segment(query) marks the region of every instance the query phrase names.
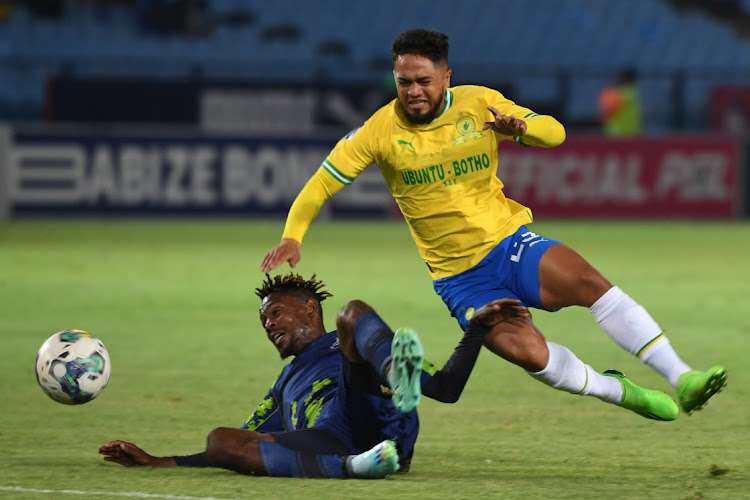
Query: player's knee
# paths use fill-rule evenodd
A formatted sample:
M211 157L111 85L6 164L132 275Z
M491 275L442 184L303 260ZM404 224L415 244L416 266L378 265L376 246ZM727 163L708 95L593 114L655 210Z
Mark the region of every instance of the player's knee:
M336 321L338 333L345 332L353 332L356 321L365 313L373 310L374 309L361 300L352 300L343 306L338 312Z
M224 457L223 455L228 448L228 444L230 441L230 436L234 429L224 427L220 427L211 431L207 437L206 450L207 457L211 463L216 463L221 462Z
M505 328L499 327L494 328L484 337L484 344L487 349L506 360L515 364L529 371L536 372L544 369L548 361L548 351L545 338L538 329L532 326L520 328L509 328L506 324Z

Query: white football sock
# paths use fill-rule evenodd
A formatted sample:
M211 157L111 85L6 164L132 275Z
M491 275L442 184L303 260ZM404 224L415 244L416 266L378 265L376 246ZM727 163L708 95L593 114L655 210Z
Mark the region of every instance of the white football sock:
M628 352L639 357L642 361L662 375L674 387L680 375L691 369L679 357L658 325L644 308L638 304L618 287L614 286L610 289L591 306L590 310L594 318L606 333L615 343Z
M662 337L661 339L642 353L640 357L642 361L664 376L668 382L672 387L676 388L679 377L684 373L692 369L679 358L666 337Z
M604 401L617 404L622 401L622 386L618 379L601 375L588 365L584 364L574 353L564 346L551 342L547 342L549 353L549 360L547 366L539 372L526 372L536 379L554 388L575 394L594 396Z

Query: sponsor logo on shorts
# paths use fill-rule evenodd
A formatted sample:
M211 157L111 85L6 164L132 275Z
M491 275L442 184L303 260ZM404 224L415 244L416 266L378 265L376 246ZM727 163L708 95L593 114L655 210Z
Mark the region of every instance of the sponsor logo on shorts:
M465 312L465 318L467 321L471 320L475 311L475 308L471 307L469 307Z

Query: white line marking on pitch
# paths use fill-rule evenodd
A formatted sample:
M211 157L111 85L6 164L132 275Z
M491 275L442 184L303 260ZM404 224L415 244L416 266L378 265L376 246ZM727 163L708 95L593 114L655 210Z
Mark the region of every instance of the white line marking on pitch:
M98 495L118 497L127 497L151 499L182 500L232 500L230 499L221 499L213 497L199 497L179 495L159 494L154 494L142 492L117 492L95 491L69 490L58 490L44 489L26 488L14 486L0 486L0 492L5 491L9 492L30 493L62 494L77 495Z

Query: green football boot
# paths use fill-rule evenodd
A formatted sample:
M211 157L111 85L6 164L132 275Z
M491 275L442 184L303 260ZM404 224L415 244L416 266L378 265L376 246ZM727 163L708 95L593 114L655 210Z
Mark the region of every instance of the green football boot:
M622 401L617 405L630 410L646 418L661 421L671 421L676 419L679 414L679 408L669 395L663 392L641 388L632 382L622 373L616 370L606 370L603 375L617 378L621 383L623 392Z
M366 452L352 457L349 465L352 475L357 478L376 479L382 479L399 470L399 457L395 443L390 440L385 440Z
M726 384L727 378L727 374L725 368L721 366L715 366L704 372L693 370L689 371L681 375L678 380L677 387L677 399L684 412L689 415L698 410L702 409L713 395L721 391Z
M424 350L421 342L415 331L410 328L401 328L396 331L391 345L391 364L389 376L389 382L392 393L392 400L395 408L404 413L408 413L417 408L421 398L421 374L424 357Z

